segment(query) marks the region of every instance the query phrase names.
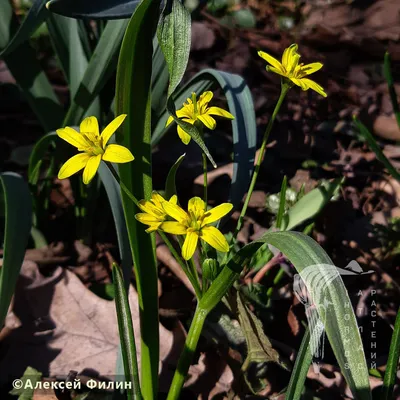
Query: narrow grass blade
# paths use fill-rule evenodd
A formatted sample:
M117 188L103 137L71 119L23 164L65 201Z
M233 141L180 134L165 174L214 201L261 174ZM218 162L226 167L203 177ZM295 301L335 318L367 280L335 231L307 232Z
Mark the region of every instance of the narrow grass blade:
M125 113L127 117L117 137L118 142L131 150L135 157L135 162L120 165L119 170L121 179L130 191L139 199L150 199L152 190L151 151L151 97L150 93L152 72L153 37L158 19L160 1L144 0L140 4L129 22L121 48L117 71L116 94L116 111L117 115ZM155 237L145 232L145 227L135 219L135 215L139 210L124 193L122 197L131 248L133 255L139 298L141 325L141 371L142 393L145 400L157 398L159 355L158 289L157 284L157 269L155 257Z
M394 385L398 368L400 353L400 309L399 307L397 314L396 320L392 337L389 353L384 379L382 390L381 400L388 400L392 399Z
M8 172L0 174L0 182L5 205L5 220L3 258L3 265L0 271L0 326L3 325L13 294L22 263L24 258L26 248L30 234L32 225L32 201L28 187L21 176L14 173Z
M250 260L255 251L265 243L272 245L280 250L293 264L308 288L320 317L324 324L328 338L342 372L354 396L361 400L371 400L371 393L369 385L368 369L357 324L348 294L341 277L331 260L325 252L313 239L299 232L268 232L261 238L242 248L237 254L233 255L201 300L198 307L208 312L215 307L225 294L228 288L234 283L242 269Z
M133 13L140 2L140 0L84 0L86 1L78 0L51 0L47 6L49 10L55 13L74 18L106 19L116 19L129 18Z
M178 169L180 165L184 159L186 154L182 154L177 160L171 168L166 179L165 196L165 197L168 201L172 196L177 194L176 185L176 174Z
M391 100L394 112L399 129L400 129L400 110L395 89L391 68L390 54L386 51L384 58L384 75L388 85L389 93Z
M164 54L168 67L170 79L168 90L168 98L173 93L181 81L186 69L189 57L191 42L191 17L189 12L180 0L166 0L164 9L161 16L157 31L158 40Z
M383 153L381 149L377 143L374 137L365 125L364 125L354 116L353 120L360 133L365 139L370 147L374 152L378 160L383 163L386 168L392 176L394 178L400 182L400 174L394 167L391 163Z
M278 229L282 229L282 225L283 217L285 212L286 198L287 182L287 178L285 175L284 178L282 182L280 194L279 207L276 220L276 226Z
M126 382L132 382L133 388L127 390L127 394L128 400L134 399L138 400L142 399L139 380L139 376L136 347L132 319L127 292L124 283L124 279L120 267L114 263L112 268L114 288L115 288L115 301L121 347L125 373Z
M305 382L312 360L312 355L310 349L310 331L308 327L307 329L301 343L292 372L287 390L285 394L285 400L300 400L304 387Z
M5 55L9 54L14 51L17 47L26 41L30 40L30 37L36 30L45 20L48 15L48 11L45 6L47 0L35 0L32 4L27 15L24 20L19 27L17 31L8 44L0 53L0 57L4 57Z

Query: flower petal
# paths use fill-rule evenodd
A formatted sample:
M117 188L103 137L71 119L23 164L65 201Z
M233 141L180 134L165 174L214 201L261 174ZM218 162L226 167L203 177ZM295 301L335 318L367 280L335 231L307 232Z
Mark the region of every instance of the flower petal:
M213 92L211 91L207 91L203 93L202 93L199 99L198 100L198 108L199 108L204 105L206 105L212 100L213 96Z
M191 231L187 233L184 243L182 247L182 255L185 260L187 260L191 259L191 258L195 252L197 245L199 236L198 232L195 232Z
M183 225L178 222L172 221L167 221L162 223L159 229L167 233L178 235L186 234L187 230L187 228Z
M300 73L304 75L308 75L313 73L319 70L323 67L323 64L319 62L314 62L316 63L311 63L300 67Z
M190 215L192 212L197 221L199 218L203 216L206 209L206 205L204 201L199 197L194 197L189 200L188 205L188 211Z
M227 214L232 210L233 206L231 203L224 203L222 204L217 206L211 209L206 212L203 221L203 226L214 222L220 219Z
M272 72L273 72L282 76L287 77L288 73L287 75L286 71L283 71L276 68L275 67L267 66L267 71Z
M327 97L327 95L323 88L320 85L310 79L304 78L302 79L301 79L307 86L315 91L319 94L324 97Z
M135 215L135 218L140 222L144 224L151 225L157 224L161 225L162 221L163 223L162 219L156 217L152 215L145 213L139 213Z
M113 162L118 163L124 163L129 162L134 160L134 157L130 151L130 150L123 146L115 144L111 144L107 146L104 153L101 158L105 161Z
M234 119L234 116L229 112L221 108L217 107L211 107L207 110L207 114L211 115L215 115L221 117L229 119Z
M83 150L89 146L90 146L90 143L88 143L84 136L72 128L68 127L63 128L59 129L56 132L59 137L80 150Z
M89 184L95 175L99 167L102 157L101 155L96 155L98 156L94 156L90 157L87 163L83 173L83 180L84 184Z
M279 70L283 72L284 72L282 65L279 61L267 53L262 51L258 51L258 55L274 67Z
M214 130L216 127L216 122L214 118L206 114L202 114L204 115L199 115L198 118L208 129Z
M58 178L60 179L64 179L69 177L84 168L91 157L91 156L86 153L81 153L72 157L63 164L58 174Z
M178 125L177 130L177 132L180 138L185 145L189 144L189 143L191 140L191 136L187 133Z
M93 116L85 118L81 123L80 126L80 132L83 133L88 133L94 135L95 137L99 137L99 127L97 118Z
M292 82L296 84L297 86L301 87L304 91L309 89L309 87L307 83L306 83L304 78L302 79L294 78L290 78Z
M140 200L138 205L140 209L146 213L151 215L157 218L164 218L166 214L163 208L161 206L160 208L156 206L150 201L144 200Z
M188 214L179 206L175 204L173 204L169 202L165 202L161 204L165 212L171 217L180 222L184 221L188 218Z
M174 120L175 119L171 116L170 115L166 123L166 127L170 125Z
M177 195L173 195L169 200L169 201L171 204L175 204L176 205L178 201Z
M297 52L298 48L298 44L293 44L286 48L285 50L282 57L282 64L286 71L289 72L294 63L296 59L296 55L299 57Z
M217 250L223 252L228 252L229 250L229 245L226 239L222 233L216 228L212 226L206 226L201 229L200 237L205 241L211 246Z
M111 137L116 131L124 121L127 116L127 114L121 114L108 124L101 134L102 143L103 149L104 149L107 143Z

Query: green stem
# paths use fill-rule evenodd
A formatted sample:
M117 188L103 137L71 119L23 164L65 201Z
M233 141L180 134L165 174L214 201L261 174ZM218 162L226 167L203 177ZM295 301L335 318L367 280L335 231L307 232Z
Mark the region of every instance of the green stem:
M207 210L208 193L207 184L208 186L207 167L207 157L204 152L202 152L203 168L203 177L204 175L203 181L204 199L206 210Z
M200 291L200 295L199 299L201 299L203 293L201 288L200 287L200 283L198 272L195 264L193 260L193 258L191 258L188 262L192 273L194 277L198 287Z
M278 100L270 120L269 120L263 139L262 143L256 163L255 168L246 198L231 242L233 242L242 227L245 214L246 214L252 193L253 193L258 176L261 164L265 154L266 147L273 124L282 104L285 97L290 87L287 83L282 83L281 91L280 96Z
M114 177L120 186L121 188L125 193L133 202L137 207L139 205L139 201L136 198L129 190L126 186L121 180L118 174L112 165L113 164L107 163L106 164L107 166Z
M179 255L175 249L165 233L161 231L158 231L158 232L165 243L168 247L171 253L179 264L187 276L193 287L197 298L200 299L202 295L201 289L198 282L187 267L185 263L181 257Z
M186 340L184 349L179 360L168 395L167 400L175 400L179 399L182 388L184 384L187 373L192 361L194 353L195 353L205 320L208 314L208 311L200 307L200 303L194 315Z

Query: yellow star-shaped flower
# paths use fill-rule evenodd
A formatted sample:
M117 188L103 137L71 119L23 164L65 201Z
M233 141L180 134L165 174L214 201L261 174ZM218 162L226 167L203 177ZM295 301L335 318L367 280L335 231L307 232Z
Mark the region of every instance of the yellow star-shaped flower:
M192 92L192 98L188 98L181 109L176 112L177 117L193 125L196 121L200 121L205 126L209 129L214 130L216 127L216 120L211 116L217 116L229 119L234 119L233 115L227 111L215 106L211 107L207 106L213 97L213 93L210 91L206 91L197 100L196 94ZM188 144L192 137L184 131L179 125L177 129L178 134L184 144ZM174 120L171 115L167 121L166 126L169 126Z
M328 97L326 93L320 85L306 77L322 68L323 64L319 62L312 63L307 65L299 64L300 56L297 52L298 47L297 44L293 44L285 50L282 57L282 63L270 55L262 51L258 51L258 55L268 62L271 65L266 67L267 70L278 74L286 78L304 90L312 89L324 97Z
M96 117L92 116L84 119L80 125L80 133L70 127L61 128L56 131L59 137L83 152L72 157L63 164L58 174L58 179L65 179L78 172L84 168L83 175L83 181L86 185L93 179L99 167L101 160L118 163L125 163L135 160L129 149L117 144L107 144L111 137L123 122L127 114L122 114L114 119L103 131L100 136L98 122Z
M177 235L186 235L184 243L182 247L182 255L185 260L189 260L193 255L196 249L199 239L202 239L217 250L223 252L229 252L229 245L223 234L215 227L210 225L220 219L232 210L233 205L229 203L224 203L207 211L205 202L200 197L194 197L188 201L188 212L184 211L179 205L166 202L162 203L165 213L177 221L166 221L161 224L160 229L165 232Z
M135 218L140 222L150 227L145 231L149 233L153 232L159 229L161 224L166 220L167 214L162 206L163 203L167 201L161 195L156 192L152 192L151 200L141 200L139 203L139 207L143 212L135 215ZM169 201L172 204L177 204L177 196L173 195Z

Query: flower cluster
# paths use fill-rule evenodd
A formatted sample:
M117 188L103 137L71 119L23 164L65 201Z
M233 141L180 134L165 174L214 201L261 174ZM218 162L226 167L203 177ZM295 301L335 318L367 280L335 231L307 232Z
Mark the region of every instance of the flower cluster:
M158 194L153 193L151 201L140 201L139 206L144 213L140 213L136 215L137 220L149 226L146 232L151 232L159 229L167 233L178 235L186 235L182 249L182 255L185 260L189 260L195 252L199 239L203 240L218 251L225 252L229 252L229 246L225 237L213 224L231 211L234 206L229 203L225 203L206 211L206 204L201 198L195 197L189 200L188 205L188 211L183 210L177 203L176 195L168 201Z

